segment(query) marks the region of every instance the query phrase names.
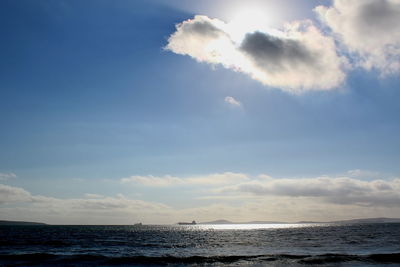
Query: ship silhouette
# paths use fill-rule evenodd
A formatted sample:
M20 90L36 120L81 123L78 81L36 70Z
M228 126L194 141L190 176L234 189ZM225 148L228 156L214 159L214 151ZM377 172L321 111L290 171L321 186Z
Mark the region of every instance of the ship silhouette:
M193 222L178 222L178 225L196 225L197 224L195 220L191 221Z

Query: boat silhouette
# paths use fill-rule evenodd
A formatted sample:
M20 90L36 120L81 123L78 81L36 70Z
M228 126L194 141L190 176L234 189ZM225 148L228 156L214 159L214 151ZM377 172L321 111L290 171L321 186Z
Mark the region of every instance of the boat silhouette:
M197 224L195 220L191 221L193 222L178 222L178 225L196 225Z

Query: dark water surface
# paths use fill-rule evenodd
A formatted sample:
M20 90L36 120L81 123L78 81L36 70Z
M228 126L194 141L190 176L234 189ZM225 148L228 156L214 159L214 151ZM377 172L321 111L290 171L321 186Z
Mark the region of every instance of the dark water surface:
M154 225L132 226L0 226L0 266L48 266L52 265L67 266L182 266L190 265L195 266L305 266L309 265L322 266L400 266L400 224L396 223L386 224L355 224L351 225L319 224L274 225L232 225L160 226Z

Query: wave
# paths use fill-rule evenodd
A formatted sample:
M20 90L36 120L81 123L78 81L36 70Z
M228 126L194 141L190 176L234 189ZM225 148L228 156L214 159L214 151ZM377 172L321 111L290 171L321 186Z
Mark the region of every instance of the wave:
M63 255L44 253L35 253L33 254L18 254L0 255L0 265L28 265L32 266L76 264L88 266L114 265L114 266L131 264L152 265L195 265L214 264L251 263L286 262L302 264L317 264L315 265L350 262L361 262L374 264L393 263L400 263L400 253L360 255L336 254L306 255L290 255L286 254L266 255L222 256L200 256L178 257L169 255L158 257L140 256L118 257L110 257L101 255L89 254Z

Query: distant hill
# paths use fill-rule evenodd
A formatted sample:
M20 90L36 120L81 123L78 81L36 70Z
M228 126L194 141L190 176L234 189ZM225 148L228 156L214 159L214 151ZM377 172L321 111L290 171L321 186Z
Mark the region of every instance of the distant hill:
M365 219L355 219L349 220L333 221L333 223L400 223L400 218L367 218Z
M227 220L221 219L222 220L218 220L207 222L202 222L199 224L235 224L232 222Z
M0 220L0 225L47 225L44 223L33 222L19 221L14 221Z
M349 220L331 221L320 222L314 221L308 221L290 222L268 221L260 221L238 222L234 222L222 219L208 222L203 222L199 224L285 224L296 223L300 224L313 223L343 223L341 224L350 223L400 223L400 218L366 218L364 219L353 219Z
M289 222L273 221L249 221L251 222L246 222L246 224L286 224Z

